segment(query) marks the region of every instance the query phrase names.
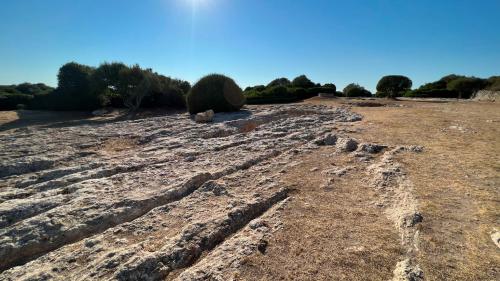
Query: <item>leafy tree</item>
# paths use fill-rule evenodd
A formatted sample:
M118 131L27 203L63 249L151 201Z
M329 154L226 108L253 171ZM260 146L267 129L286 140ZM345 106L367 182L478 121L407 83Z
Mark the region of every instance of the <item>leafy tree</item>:
M352 83L348 85L343 89L343 95L347 97L369 97L372 95L370 91L367 90L363 87L355 83Z
M99 106L98 97L91 90L91 76L95 68L73 62L71 62L64 65L59 69L58 78L58 87L56 93L60 98L58 99L60 103L57 107L68 109L93 109Z
M290 86L292 83L289 79L285 78L278 78L270 82L267 86L267 87L282 86Z
M448 90L450 90L458 92L458 97L459 99L464 98L470 98L471 95L475 92L479 90L484 88L485 84L484 80L479 78L473 77L461 77L463 78L458 78L449 82L447 86Z
M447 75L441 78L439 81L444 82L447 84L454 80L458 79L459 78L465 78L465 76L461 75L454 74L450 74L448 75Z
M137 109L139 108L144 97L151 94L155 82L155 77L150 69L142 70L138 65L134 65L134 66L120 70L119 75L120 79L118 93L123 99L123 103L129 110L132 115L136 113Z
M335 89L336 91L336 85L332 83L326 83L321 87L326 88Z
M408 77L400 75L389 75L381 78L378 83L376 88L378 92L385 93L388 98L394 98L401 95L405 92L411 89L412 81Z
M292 85L294 87L303 88L308 89L306 88L311 88L316 86L316 84L311 81L308 77L304 75L301 75L292 80Z
M102 104L107 104L113 98L119 96L120 82L122 81L120 75L121 71L128 68L125 64L118 62L109 63L105 62L95 69L91 76L91 82L92 90L100 99Z
M489 78L488 78L486 82L487 87L486 88L487 90L496 91L500 91L500 76L493 76Z

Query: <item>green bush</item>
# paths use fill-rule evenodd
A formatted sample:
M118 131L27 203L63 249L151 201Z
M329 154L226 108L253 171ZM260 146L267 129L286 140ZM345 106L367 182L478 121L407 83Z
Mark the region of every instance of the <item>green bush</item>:
M291 86L292 82L289 79L285 78L278 78L270 82L267 86L268 88L276 86L283 86L288 87L286 86Z
M217 112L227 112L239 110L245 103L245 98L241 89L235 82L234 80L226 76L218 74L211 74L200 79L191 89L187 97L187 101L188 111L193 114L211 109Z
M326 94L335 94L336 92L336 88L328 87L312 87L314 88L310 88L306 89L308 96L305 98L308 98L316 96L321 93Z
M430 89L428 90L419 88L415 90L406 92L404 95L406 97L428 98L456 98L458 97L458 93L456 91L452 91L447 89Z
M496 91L500 91L500 76L492 76L486 80L486 90Z
M379 92L388 97L393 98L403 95L406 92L411 89L412 81L408 77L400 75L389 75L381 78L378 83L376 88L378 93Z
M292 80L291 86L298 88L305 88L305 89L314 87L317 85L311 81L306 75L301 75Z
M0 110L14 110L18 109L18 106L22 104L26 106L30 103L34 96L30 95L22 94L16 94L4 93L0 95Z
M62 98L65 104L62 105L61 110L92 110L101 106L100 101L97 93L91 90L91 76L95 69L91 67L73 62L71 62L64 65L59 69L58 78L58 96ZM58 105L55 107L59 107L59 103Z
M485 80L479 78L473 77L463 77L450 81L447 85L447 89L452 91L456 91L458 94L458 98L470 98L474 92L475 92L484 88L486 83L485 84Z
M301 88L288 88L284 86L274 86L265 89L264 91L251 90L244 93L248 104L263 104L286 103L295 102L299 100L304 99L308 94L306 90Z
M357 84L353 83L352 83L348 85L343 89L343 95L347 97L370 97L372 96L371 92L367 90L363 87Z

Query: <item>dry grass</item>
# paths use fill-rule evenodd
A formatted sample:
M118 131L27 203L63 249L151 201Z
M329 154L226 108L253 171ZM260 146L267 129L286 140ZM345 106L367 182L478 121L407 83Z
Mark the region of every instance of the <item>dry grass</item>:
M390 144L416 144L425 146L425 153L417 155L401 155L400 160L405 166L409 176L413 182L424 218L421 231L419 261L426 275L426 280L500 280L500 250L493 244L489 233L500 224L500 103L462 102L453 101L446 103L406 101L398 101L405 107L363 108L353 107L354 111L364 114L365 118L358 126L361 130L353 135L362 139Z
M123 151L127 151L134 148L134 147L138 146L138 142L137 139L133 138L113 138L106 140L99 145L98 151L105 154L109 154L118 153Z
M284 229L276 233L270 242L265 255L259 253L247 259L240 279L245 280L387 280L391 278L396 261L400 259L402 252L398 235L392 224L373 203L378 195L364 180L365 171L358 161L344 155L332 155L334 148L328 147L312 153L303 159L300 165L292 168L282 177L283 184L295 186L296 190L291 201L283 213ZM340 177L335 177L331 188L321 187L329 177L320 171L352 165L357 167Z

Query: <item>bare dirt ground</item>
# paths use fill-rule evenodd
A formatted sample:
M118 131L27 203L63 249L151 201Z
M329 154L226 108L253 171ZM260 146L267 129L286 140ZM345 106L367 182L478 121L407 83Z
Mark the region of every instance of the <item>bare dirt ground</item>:
M115 116L95 118L67 112L62 121L60 113L23 112L24 117L9 111L0 113L0 269L0 280L77 280L100 279L138 280L493 280L499 280L500 249L495 245L496 229L500 229L499 199L500 171L500 106L496 103L441 101L410 101L324 99L316 98L300 104L269 106L249 106L247 111L234 114L218 114L213 124L196 124L185 113L123 121Z

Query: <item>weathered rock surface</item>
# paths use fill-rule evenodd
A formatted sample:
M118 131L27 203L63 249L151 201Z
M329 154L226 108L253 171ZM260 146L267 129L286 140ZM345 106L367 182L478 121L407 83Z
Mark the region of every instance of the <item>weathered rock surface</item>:
M250 252L263 249L265 237L275 229L276 221L271 224L267 218L274 218L277 207L289 195L286 186L281 186L277 178L284 167L282 163L293 163L293 158L316 147L315 139L328 137L337 122L348 122L360 120L360 116L343 109L333 109L321 106L281 105L252 107L247 111L215 115L212 123L200 124L190 119L187 113L139 120L59 127L30 127L0 133L0 228L0 280L80 280L113 278L125 280L156 280L187 270L178 277L183 280L192 280L202 272L223 278L227 272L219 268L234 268L240 259ZM210 250L211 260L202 255ZM194 268L189 267L201 258Z

